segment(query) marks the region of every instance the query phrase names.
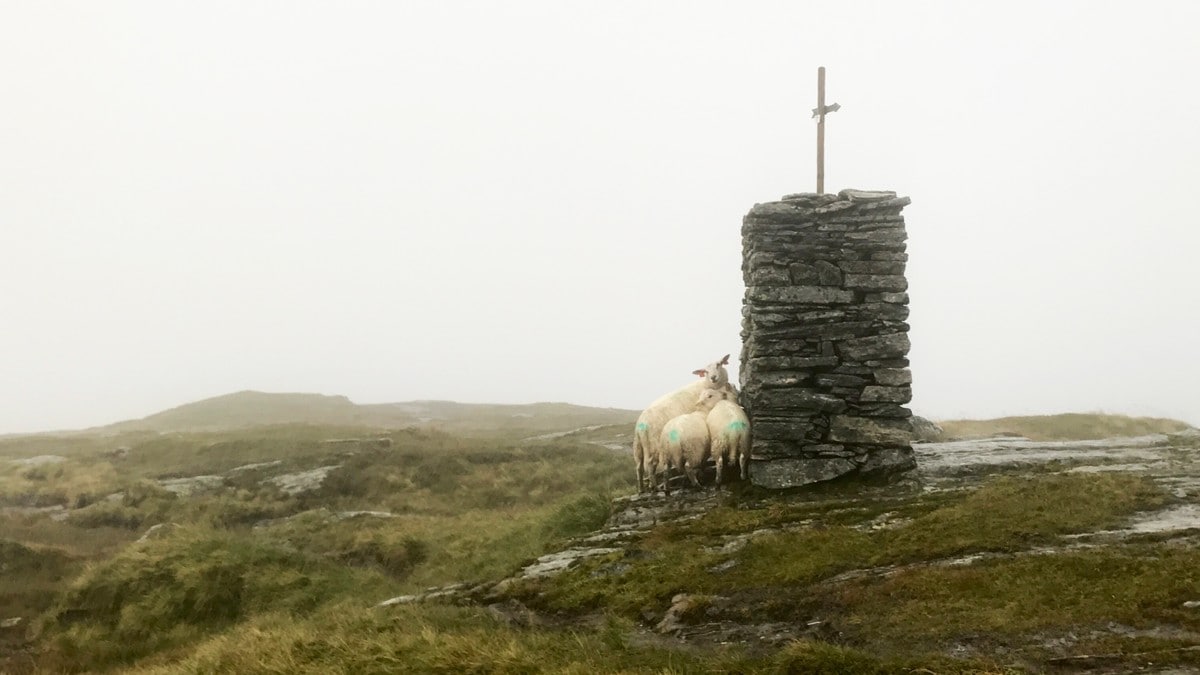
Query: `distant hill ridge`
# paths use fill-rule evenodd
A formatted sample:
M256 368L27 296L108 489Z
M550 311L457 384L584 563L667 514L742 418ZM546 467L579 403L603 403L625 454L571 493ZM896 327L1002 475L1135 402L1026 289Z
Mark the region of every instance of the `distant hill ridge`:
M137 431L217 431L286 424L396 428L415 426L445 427L456 430L519 428L535 429L593 425L633 423L639 411L582 406L559 402L522 404L471 404L431 400L376 404L355 404L347 396L306 393L274 393L247 390L214 397L182 405L135 420L128 420L90 430L105 433L119 433Z

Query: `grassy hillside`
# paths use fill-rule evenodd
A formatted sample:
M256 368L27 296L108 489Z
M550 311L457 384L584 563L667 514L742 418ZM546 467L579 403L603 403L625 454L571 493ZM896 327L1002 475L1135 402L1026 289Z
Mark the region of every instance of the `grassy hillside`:
M1118 673L1150 662L1200 665L1192 636L1200 630L1193 602L1200 562L1189 534L1144 536L1084 549L1065 538L1115 529L1146 510L1200 505L1200 496L1169 491L1143 477L1119 473L1006 475L972 487L927 491L899 487L859 492L846 485L776 496L742 485L712 497L700 518L661 522L629 548L588 559L557 578L514 583L495 606L434 604L378 608L383 599L456 582L491 582L599 527L613 511L611 497L634 491L628 443L633 413L555 404L472 407L438 401L361 407L335 397L240 394L164 412L163 425L235 419L239 402L284 416L318 408L427 419L410 428L304 423L202 431L142 432L0 438L0 619L24 617L24 624L0 630L0 672L273 673L437 672L580 673L1016 672L1043 669L1064 654L1108 654ZM1185 426L1175 421L1064 415L984 421L970 431L1056 437L1163 431ZM662 636L652 629L679 593L694 595L695 605L679 618L698 640ZM802 631L771 643L743 626L772 635L780 625ZM708 625L733 630L738 639L702 638ZM292 490L296 475L320 475L308 489ZM36 455L59 455L61 460L21 462Z
M987 420L954 420L937 422L943 428L945 440L994 437L1006 435L1020 436L1039 441L1086 440L1176 432L1191 427L1187 423L1171 419L1092 413L1068 413L1055 415L1007 417Z
M348 603L356 616L383 599L435 585L497 577L569 538L599 526L609 513L611 495L631 491L634 477L627 456L570 434L544 439L476 438L423 429L380 430L305 424L213 432L75 439L55 447L43 437L0 439L0 550L4 555L0 618L22 616L32 628L0 633L0 652L19 635L33 640L13 648L9 660L0 657L0 672L26 672L36 665L50 672L114 669L160 653L186 653L196 642L246 621L283 612L295 622ZM320 467L328 469L318 487L290 495L274 479ZM57 449L66 460L37 466L11 461ZM176 493L166 488L194 476L208 477L193 494ZM134 543L149 527L171 525L152 541ZM586 431L588 438L603 438L603 428ZM627 424L606 431L623 434Z
M121 422L88 431L97 434L115 434L135 432L177 432L216 431L285 424L303 424L390 429L410 427L430 428L461 433L496 433L505 431L534 434L603 424L632 423L637 415L637 411L579 406L563 403L538 403L517 405L465 404L446 401L416 401L400 403L358 405L343 396L243 391L182 405L141 419Z

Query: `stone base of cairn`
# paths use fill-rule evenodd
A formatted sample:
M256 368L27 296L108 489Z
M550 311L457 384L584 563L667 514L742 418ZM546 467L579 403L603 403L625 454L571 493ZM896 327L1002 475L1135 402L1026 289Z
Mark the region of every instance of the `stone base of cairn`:
M911 201L894 193L845 190L835 195L808 193L786 196L780 201L754 205L743 223L743 271L745 283L740 380L743 384L742 402L750 418L753 437L751 479L757 485L773 488L793 487L851 474L879 475L913 468L910 421L911 377L907 355L910 345L905 271L907 234L901 210Z

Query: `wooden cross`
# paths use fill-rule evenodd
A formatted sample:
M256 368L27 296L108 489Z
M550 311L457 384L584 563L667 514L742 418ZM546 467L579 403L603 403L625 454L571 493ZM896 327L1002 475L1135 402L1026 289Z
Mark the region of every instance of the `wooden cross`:
M826 113L835 112L840 109L840 105L836 103L828 106L825 105L825 69L822 65L818 70L818 96L817 107L812 110L812 117L818 118L817 131L817 194L823 194L824 190L824 126Z

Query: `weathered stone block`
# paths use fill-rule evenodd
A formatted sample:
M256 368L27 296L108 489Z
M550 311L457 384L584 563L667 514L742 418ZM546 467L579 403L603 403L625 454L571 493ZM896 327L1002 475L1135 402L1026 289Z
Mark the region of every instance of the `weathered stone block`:
M788 272L787 268L768 265L762 265L750 270L746 277L748 284L752 286L784 286L791 285L791 278Z
M752 372L763 372L771 370L798 370L822 367L836 366L839 362L838 357L823 357L777 356L779 357L753 357L749 360Z
M843 286L843 276L841 270L834 264L828 261L821 260L816 262L814 266L817 272L819 284L823 286Z
M908 446L911 438L911 430L907 422L887 419L874 419L844 415L832 416L828 438L831 442L876 445Z
M751 461L749 468L750 479L754 485L773 489L781 489L797 487L830 480L855 471L859 466L849 458L811 458L803 459L778 458L767 461Z
M752 437L757 440L785 440L798 442L805 438L817 428L811 418L802 416L776 417L763 416L755 409L751 430Z
M845 287L854 289L876 291L902 292L907 289L907 281L903 275L878 275L846 274L844 280Z
M906 368L899 368L897 369L878 369L874 371L875 380L878 384L888 386L898 386L912 384L912 374L910 370Z
M869 381L864 377L855 375L829 373L818 375L813 379L818 386L829 388L836 387L843 387L861 390Z
M907 305L910 300L906 292L882 292L880 293L868 293L864 295L864 300L869 303L876 302Z
M898 333L894 334L868 337L845 340L838 344L838 352L844 359L856 361L902 357L907 354L910 348L910 343L907 334Z
M844 272L848 274L883 275L903 275L905 271L905 264L901 262L891 261L854 261L844 260L837 263L839 268Z
M864 402L874 402L905 403L911 401L912 395L911 387L905 386L895 386L897 387L871 385L864 388L860 400Z
M807 382L811 376L810 372L800 371L778 371L774 372L766 372L758 375L756 379L758 384L764 388L795 387L803 384Z
M859 473L868 476L878 476L905 472L916 468L915 456L911 447L893 447L873 449L868 453L866 459L859 466Z
M871 403L851 403L848 407L847 414L864 417L879 418L888 418L907 419L912 416L911 410L900 404L892 403ZM846 400L852 400L849 396Z
M788 304L843 304L852 302L854 298L854 292L825 286L752 286L747 289L747 296L751 301L761 303Z
M751 397L750 401L755 410L770 410L774 411L793 410L808 412L836 413L844 411L847 405L845 401L837 397L803 388L795 387L791 388L773 389L764 388Z

